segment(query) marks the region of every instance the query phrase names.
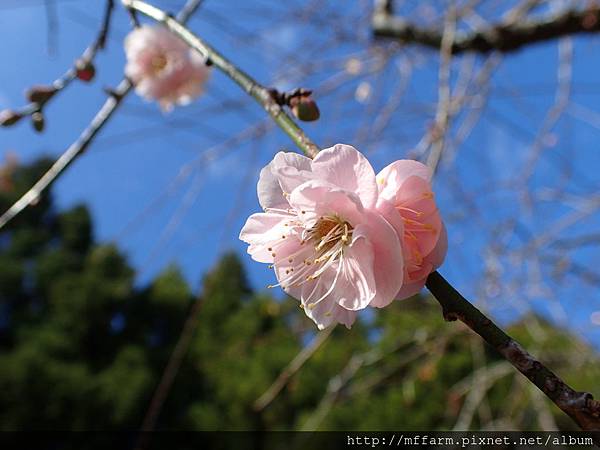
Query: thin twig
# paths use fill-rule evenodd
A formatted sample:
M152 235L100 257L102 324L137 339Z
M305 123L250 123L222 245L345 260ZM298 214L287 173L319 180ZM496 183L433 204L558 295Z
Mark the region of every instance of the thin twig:
M0 229L13 219L27 207L37 202L41 195L74 160L86 150L96 135L108 121L124 96L128 93L131 88L131 83L125 78L112 93L92 120L90 124L86 127L75 142L62 154L45 174L36 182L32 188L28 191L0 217Z
M304 133L276 100L271 90L263 86L236 66L208 44L175 19L162 10L139 0L123 0L123 4L127 7L137 11L163 24L170 30L177 35L193 49L200 53L205 59L219 69L239 85L243 90L254 98L271 116L279 126L296 144L307 156L314 157L319 149Z
M451 108L451 94L450 81L452 57L452 44L454 40L457 19L455 5L451 5L446 17L440 52L439 84L438 103L433 132L433 140L427 161L427 165L435 175L443 151L450 122Z
M310 343L301 350L285 368L267 390L258 398L254 404L254 410L260 411L267 407L272 402L293 376L304 364L321 346L329 337L335 327L329 327L316 335Z
M141 428L141 434L136 447L138 450L144 448L147 443L147 433L154 430L159 414L166 399L188 349L196 329L203 302L201 298L196 299L186 320L179 338L167 364L143 421Z

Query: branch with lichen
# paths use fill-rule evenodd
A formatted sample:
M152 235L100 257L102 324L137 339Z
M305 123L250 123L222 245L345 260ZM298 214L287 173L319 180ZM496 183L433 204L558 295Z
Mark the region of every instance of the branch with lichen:
M100 29L95 39L69 69L61 76L49 85L36 85L27 90L25 94L28 104L17 110L4 110L0 112L0 126L11 126L18 122L25 117L30 116L34 129L39 132L43 131L45 124L45 118L43 112L44 107L47 103L76 79L86 82L91 81L95 75L94 60L99 50L104 49L109 31L112 14L114 7L114 0L107 0Z
M437 300L442 307L444 319L448 321L460 320L479 335L537 387L564 412L574 420L583 430L592 431L600 431L600 402L594 399L590 393L576 391L529 353L516 341L508 335L466 299L455 289L437 272L433 272L427 279L426 286Z
M596 4L583 9L568 9L555 13L543 18L519 21L502 21L484 28L466 32L457 32L451 45L451 54L458 54L467 52L488 53L494 51L505 53L512 52L532 44L551 40L570 35L600 32L600 7ZM393 14L390 6L392 2L384 2L375 9L372 19L372 31L375 38L383 38L392 39L409 44L417 44L432 48L441 49L443 40L443 33L436 28L423 26L412 23L401 17Z
M537 387L584 430L600 430L600 402L593 400L591 394L576 391L522 348L522 347L456 291L438 272L433 272L428 278L426 285L443 309L445 320L460 320L479 335ZM290 137L307 156L314 157L319 149L294 122L282 108L282 98L257 82L167 13L140 0L123 0L124 5L131 9L148 16L163 24L238 84L246 92L262 105L275 121Z

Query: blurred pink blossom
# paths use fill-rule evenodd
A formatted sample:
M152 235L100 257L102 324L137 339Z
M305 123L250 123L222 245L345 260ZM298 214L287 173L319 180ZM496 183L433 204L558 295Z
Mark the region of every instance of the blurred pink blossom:
M331 148L323 150L312 160L294 153L278 153L270 164L261 171L258 187L258 198L265 212L251 215L240 233L240 238L249 244L248 253L257 261L272 264L280 286L290 295L300 300L306 314L322 329L334 323L343 323L349 328L356 318L356 312L369 306L382 307L390 303L401 288L405 271L400 238L396 231L376 209L378 190L374 171L365 157L351 146L339 144Z
M399 160L387 166L377 176L379 191L377 210L393 225L401 239L404 258L404 281L402 287L396 296L397 300L407 298L417 293L422 289L429 274L442 264L447 251L447 234L434 198L431 185L431 171L426 165L413 160Z
M149 100L156 100L164 111L171 111L174 105L186 105L202 93L204 85L209 75L209 70L202 56L188 47L185 43L163 26L142 26L133 30L125 39L125 49L127 60L125 74L133 81L137 94Z

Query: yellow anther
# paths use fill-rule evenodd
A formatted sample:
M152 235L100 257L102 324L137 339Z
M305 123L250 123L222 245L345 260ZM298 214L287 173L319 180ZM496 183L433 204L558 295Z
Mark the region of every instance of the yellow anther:
M414 220L406 218L403 218L403 221L407 224L411 225L422 226L423 224Z
M414 254L416 261L417 259L417 264L420 265L423 261L423 257L421 253L417 250L413 250L413 256Z

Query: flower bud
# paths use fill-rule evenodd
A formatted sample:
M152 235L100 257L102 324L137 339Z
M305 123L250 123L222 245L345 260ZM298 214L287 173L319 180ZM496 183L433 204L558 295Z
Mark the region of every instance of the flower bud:
M23 116L19 113L15 111L6 109L8 110L6 110L0 111L0 126L8 127L18 122Z
M94 77L96 72L95 67L91 61L87 61L83 59L77 60L75 65L76 73L77 78L85 82L91 81Z
M320 116L320 112L318 107L314 99L310 96L299 96L291 98L289 103L294 116L303 121L313 121L317 120Z
M41 105L48 101L55 94L57 90L52 86L46 86L40 85L38 86L34 86L26 92L26 97L29 101L33 103L37 103Z
M32 124L34 128L37 132L41 132L44 130L45 124L45 120L43 115L41 112L37 111L38 112L34 112L31 116Z

